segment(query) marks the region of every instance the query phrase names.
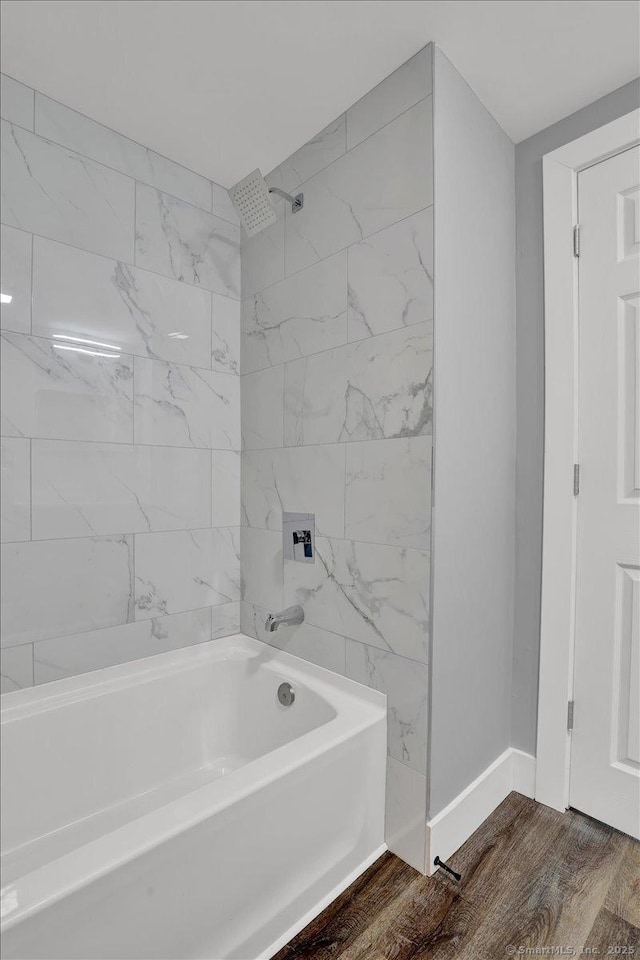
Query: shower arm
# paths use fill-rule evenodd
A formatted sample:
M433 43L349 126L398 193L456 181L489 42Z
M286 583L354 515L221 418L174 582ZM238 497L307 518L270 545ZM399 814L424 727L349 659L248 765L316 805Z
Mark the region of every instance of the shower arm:
M269 192L281 197L291 203L292 213L295 213L302 209L304 202L304 198L302 193L297 194L295 197L276 187L269 188Z

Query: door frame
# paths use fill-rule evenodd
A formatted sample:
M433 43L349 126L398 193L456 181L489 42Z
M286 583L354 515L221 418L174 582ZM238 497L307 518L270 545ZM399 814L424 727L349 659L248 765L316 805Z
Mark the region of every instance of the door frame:
M543 156L545 403L544 430L544 478L541 619L535 799L562 812L569 804L570 736L567 727L568 702L573 699L577 524L577 500L573 492L574 463L578 462L577 444L578 388L578 262L573 249L573 229L577 222L577 176L580 171L640 143L640 108Z

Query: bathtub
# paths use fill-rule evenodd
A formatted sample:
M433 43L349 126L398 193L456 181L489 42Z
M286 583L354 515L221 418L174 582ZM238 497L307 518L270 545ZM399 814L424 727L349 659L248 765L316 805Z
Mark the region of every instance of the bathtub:
M386 733L384 696L249 638L238 635L7 695L2 705L2 954L4 958L251 958L270 957L384 850L383 836ZM281 706L276 691L284 680L294 686L295 702Z

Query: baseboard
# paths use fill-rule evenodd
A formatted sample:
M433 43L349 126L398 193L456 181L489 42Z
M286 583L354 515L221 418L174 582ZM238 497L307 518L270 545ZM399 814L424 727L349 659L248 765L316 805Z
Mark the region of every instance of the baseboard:
M509 748L501 755L445 808L427 823L427 871L430 875L437 869L432 862L436 856L445 861L459 848L508 795L513 790L533 798L535 783L535 757L514 748Z

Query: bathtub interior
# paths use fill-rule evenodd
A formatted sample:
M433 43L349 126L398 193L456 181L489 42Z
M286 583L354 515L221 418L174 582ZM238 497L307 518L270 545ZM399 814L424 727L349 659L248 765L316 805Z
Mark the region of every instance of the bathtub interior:
M184 667L172 653L134 664L102 670L85 678L59 681L8 700L2 719L2 880L6 884L80 846L240 768L336 718L336 709L313 689L296 680L295 710L280 705L276 695L279 684L293 676L262 644L249 645L244 637L194 648Z

